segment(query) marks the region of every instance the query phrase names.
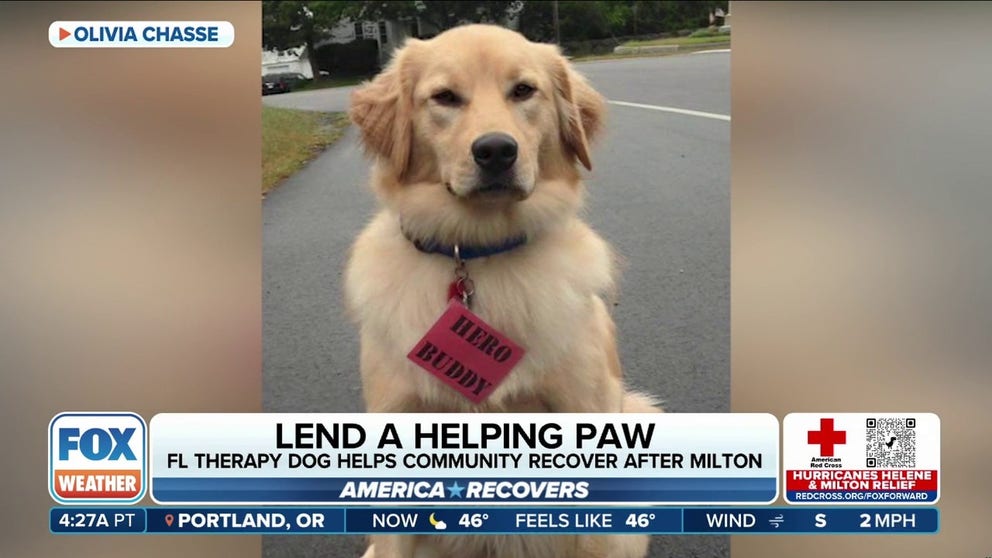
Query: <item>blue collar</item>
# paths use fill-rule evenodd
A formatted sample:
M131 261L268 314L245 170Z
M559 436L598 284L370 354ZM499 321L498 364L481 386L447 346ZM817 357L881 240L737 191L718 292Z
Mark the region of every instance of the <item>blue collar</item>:
M461 260L468 260L492 256L512 250L525 244L528 240L526 234L508 239L499 244L489 245L458 245L459 256ZM455 246L441 244L434 241L421 241L417 239L410 239L413 244L419 251L430 254L437 254L446 256L450 258L455 258Z

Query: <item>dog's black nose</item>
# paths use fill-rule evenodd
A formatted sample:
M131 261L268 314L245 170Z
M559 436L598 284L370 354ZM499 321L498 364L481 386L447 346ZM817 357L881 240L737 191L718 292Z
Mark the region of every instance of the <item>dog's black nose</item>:
M495 132L482 135L473 142L471 149L477 165L483 170L490 173L497 173L505 171L511 167L516 160L518 151L518 144L512 137L504 133Z

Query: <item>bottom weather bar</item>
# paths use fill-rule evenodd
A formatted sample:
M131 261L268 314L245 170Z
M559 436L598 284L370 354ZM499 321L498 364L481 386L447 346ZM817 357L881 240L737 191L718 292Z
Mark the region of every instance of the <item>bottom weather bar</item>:
M925 534L939 532L939 512L938 508L900 507L872 508L721 507L705 508L577 508L459 508L435 507L371 508L230 507L220 508L166 507L57 507L50 510L50 531L55 534L368 534L372 533L451 534L520 534L616 533L677 534L844 534L858 533Z

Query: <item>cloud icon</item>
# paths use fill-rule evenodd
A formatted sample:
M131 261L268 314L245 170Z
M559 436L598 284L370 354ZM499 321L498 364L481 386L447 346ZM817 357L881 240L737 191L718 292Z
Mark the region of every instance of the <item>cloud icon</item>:
M429 520L430 524L434 526L436 530L446 530L446 522L436 519L434 513L430 513Z

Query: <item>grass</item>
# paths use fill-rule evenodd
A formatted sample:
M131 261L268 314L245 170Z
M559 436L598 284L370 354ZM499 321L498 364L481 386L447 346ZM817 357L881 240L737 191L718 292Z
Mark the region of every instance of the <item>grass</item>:
M718 34L714 35L707 35L692 37L680 37L640 41L628 41L621 46L633 47L662 45L668 45L691 46L702 44L721 43L730 43L731 38L730 34Z
M356 85L370 78L372 76L354 76L350 77L333 77L317 79L311 81L305 84L293 89L293 91L302 91L323 89Z
M656 57L683 55L698 50L709 48L708 46L685 45L678 49L666 52L646 52L623 54L617 54L611 53L605 54L580 56L569 59L574 62L585 62L607 60L619 60L635 58Z
M317 154L340 137L349 124L345 113L334 113L303 111L268 107L262 107L262 194L264 195L286 178L292 175Z
M572 58L573 61L591 61L664 56L686 53L718 45L730 46L731 38L730 33L721 33L715 30L704 28L696 31L686 37L676 37L660 39L628 41L619 46L630 47L637 47L661 45L675 45L679 49L662 52L645 52L618 54L610 53L582 55Z

